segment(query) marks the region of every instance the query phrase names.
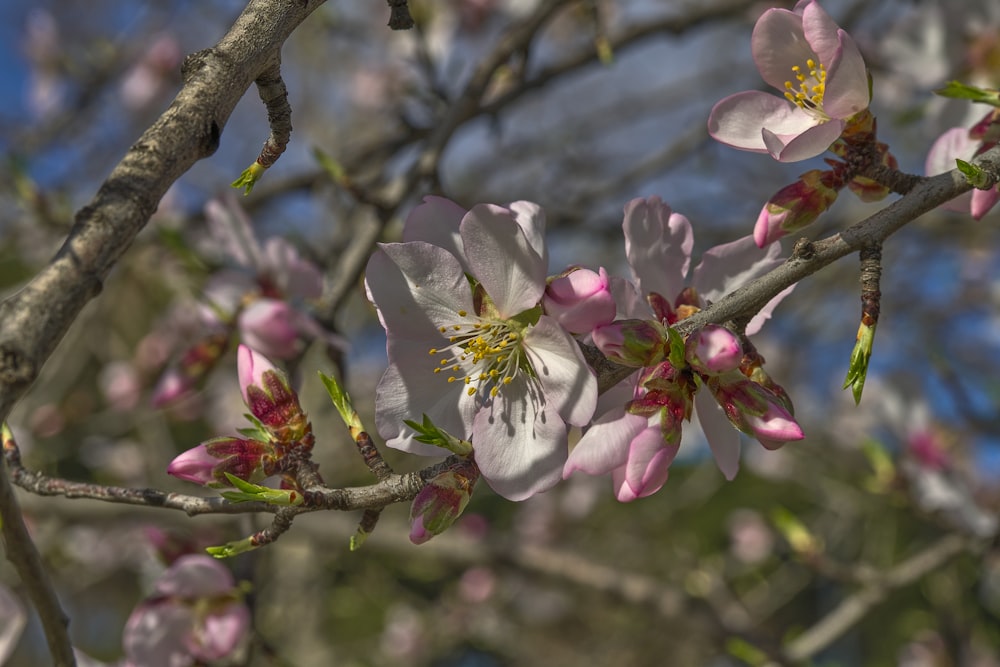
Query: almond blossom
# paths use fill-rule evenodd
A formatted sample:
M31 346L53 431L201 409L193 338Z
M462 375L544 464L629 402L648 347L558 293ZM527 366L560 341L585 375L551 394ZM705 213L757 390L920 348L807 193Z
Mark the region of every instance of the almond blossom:
M158 579L153 593L133 610L122 634L127 667L183 667L213 663L233 655L242 650L248 639L251 623L250 612L228 569L213 558L205 555L184 555L173 563Z
M792 11L785 9L769 9L757 20L751 39L752 56L763 79L782 93L781 97L759 91L744 91L725 98L716 104L709 115L708 130L713 138L737 149L769 154L781 162L801 161L821 154L839 138L851 117L867 109L870 97L866 66L854 40L830 18L815 0L800 0Z
M572 336L539 307L546 285L547 253L544 243L544 214L536 204L517 201L508 207L477 205L465 214L454 202L431 196L411 214L404 231L405 242L381 244L366 268L366 288L386 330L389 365L376 390L376 425L388 445L414 454L441 456L447 451L418 441L414 430L403 422L426 415L438 428L472 442L475 460L485 480L498 494L520 501L557 483L567 451L566 424L581 425L588 423L596 406L596 381ZM414 239L423 235L441 245Z
M688 341L681 361L667 361L670 346L659 325L672 325L780 264L779 249L774 244L761 252L750 236L707 250L700 264L689 273L694 236L688 218L673 212L659 197L632 200L625 208L624 227L627 260L633 271L635 286L627 285L619 304L625 304L625 319L594 330L593 339L601 350L624 360L627 365L643 365L642 369L602 397L599 415L568 457L563 473L566 478L577 470L594 475L611 472L618 500L625 502L654 493L666 482L669 468L680 446L682 421L689 420L695 412L717 464L727 479L733 479L739 467L740 438L735 426L767 441L765 445L801 438L801 431L786 424L771 403L780 403L778 397L749 406L750 413L728 415L711 391L698 391L699 385L712 377L727 378L734 374L758 387L737 370L742 357L735 334L713 324L694 333ZM774 298L747 324L746 335L756 333L789 289ZM773 396L771 390L759 386L761 395ZM748 407L750 401L742 401L738 408Z

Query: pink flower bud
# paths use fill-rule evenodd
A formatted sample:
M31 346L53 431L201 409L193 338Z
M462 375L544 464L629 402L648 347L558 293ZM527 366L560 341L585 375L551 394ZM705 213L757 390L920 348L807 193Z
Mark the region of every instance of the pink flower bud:
M723 326L711 324L703 327L692 334L687 338L685 356L689 364L698 372L710 374L716 374L737 369L740 365L743 355L742 346L738 337Z
M781 447L785 442L801 440L805 437L801 428L787 410L776 402L771 402L763 415L746 415L746 421L755 437L765 448L773 450Z
M410 541L416 544L421 544L448 529L463 512L471 497L479 472L471 461L458 464L435 477L419 492L412 503L410 515L411 521Z
M300 315L285 301L263 298L255 301L242 311L238 319L239 328L244 343L261 354L280 359L289 359L294 357L301 351L300 330L296 325Z
M668 337L665 328L657 322L650 320L627 319L614 322L595 328L592 333L594 343L609 360L622 365L633 367L651 367L665 360L669 354Z
M545 313L552 316L568 331L579 334L587 333L596 327L612 322L616 313L616 305L610 290L609 277L604 269L600 268L598 273L585 269L576 269L565 275L554 279L547 285L542 302Z
M679 433L675 442L666 443L659 426L651 426L644 429L629 443L626 463L612 471L612 475L617 499L621 502L628 502L651 495L660 489L668 479L669 469L679 449Z
M834 203L843 184L833 171L812 170L800 176L798 181L783 188L770 198L761 211L755 224L754 239L757 246L762 248L790 233L802 229L813 222Z
M311 429L311 425L301 407L296 393L291 387L285 374L276 368L267 358L242 344L238 351L238 376L243 399L250 411L266 428L272 440L287 444L297 443L310 449L314 439Z
M777 449L786 442L804 439L804 433L790 412L785 407L781 398L765 387L748 379L736 370L726 375L710 377L706 383L732 424L739 430L755 437L768 449Z
M974 189L971 195L970 212L974 220L979 220L989 212L1000 199L1000 192L997 187L992 187L986 190Z
M220 460L208 453L205 443L184 452L173 459L167 468L167 473L180 479L202 485L208 485L216 482L213 470Z
M264 374L269 371L280 373L272 363L262 354L256 352L248 346L241 344L238 349L237 360L238 379L244 402L250 407L250 400L248 396L248 390L250 386L265 387Z

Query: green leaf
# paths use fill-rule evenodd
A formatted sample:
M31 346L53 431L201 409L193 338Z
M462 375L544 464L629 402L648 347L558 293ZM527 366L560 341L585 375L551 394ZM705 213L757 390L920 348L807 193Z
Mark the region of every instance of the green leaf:
M274 505L287 506L298 506L303 504L304 498L300 492L288 489L275 489L251 483L226 472L225 476L236 490L221 491L220 495L228 501L236 503L254 501L259 501Z
M686 367L687 363L685 357L686 344L680 333L671 327L666 327L669 345L668 362L676 369L682 369Z
M995 107L1000 107L1000 91L980 88L956 81L949 81L944 87L934 91L934 93L940 96L957 99L967 99L977 103L981 103L988 104Z
M725 646L726 650L730 655L739 660L752 667L763 667L769 664L769 659L766 653L760 649L739 637L731 637L726 640Z
M235 188L244 188L244 195L249 195L257 181L260 179L266 169L267 168L255 161L253 164L242 172L239 178L232 182L231 186Z
M843 385L843 389L850 387L856 404L860 403L872 351L876 325L869 326L862 323L859 327L856 343L851 355L849 369Z
M357 437L358 433L366 430L363 425L357 412L353 407L350 397L347 393L339 384L335 378L327 375L320 371L319 375L334 405L338 411L342 419L351 432L353 437Z
M420 442L441 447L460 456L468 456L473 450L472 443L461 439L435 426L427 414L423 414L421 423L410 420L404 420L405 424L417 432L415 439Z
M341 185L347 182L346 170L344 169L343 165L334 159L319 148L313 148L313 155L320 166L328 175L333 182Z
M956 159L956 165L958 169L966 178L970 184L977 188L982 189L990 187L991 183L991 179L983 169L975 165L960 159Z
M220 546L207 547L206 552L210 555L218 559L227 558L251 551L257 548L249 537L238 541L230 542Z

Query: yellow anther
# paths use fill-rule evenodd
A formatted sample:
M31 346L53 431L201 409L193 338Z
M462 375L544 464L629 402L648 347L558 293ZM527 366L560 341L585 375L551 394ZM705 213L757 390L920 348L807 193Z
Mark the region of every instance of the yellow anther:
M469 387L466 393L467 393L468 396L473 396L476 392L476 388L474 387Z
M467 316L467 311L463 310L459 310L458 313L459 316L463 317Z

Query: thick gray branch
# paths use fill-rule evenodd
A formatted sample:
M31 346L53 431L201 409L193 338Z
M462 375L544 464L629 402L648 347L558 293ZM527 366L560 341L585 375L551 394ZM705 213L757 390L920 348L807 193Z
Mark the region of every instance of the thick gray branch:
M184 85L172 104L129 150L109 176L90 203L76 214L74 226L57 255L21 290L0 305L0 420L4 419L39 374L41 368L85 304L100 292L104 280L150 217L168 188L198 160L213 154L219 144L221 133L234 107L253 82L280 62L280 49L287 36L324 0L251 0L228 33L214 47L188 56L183 67Z

